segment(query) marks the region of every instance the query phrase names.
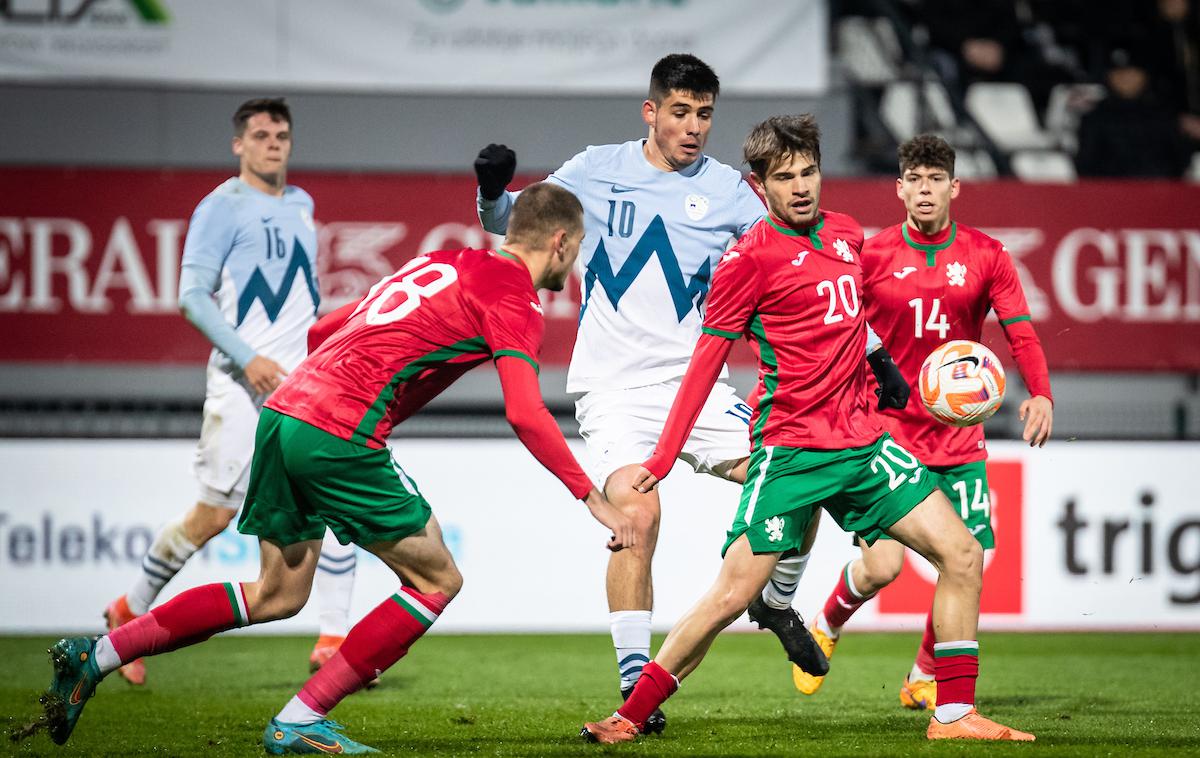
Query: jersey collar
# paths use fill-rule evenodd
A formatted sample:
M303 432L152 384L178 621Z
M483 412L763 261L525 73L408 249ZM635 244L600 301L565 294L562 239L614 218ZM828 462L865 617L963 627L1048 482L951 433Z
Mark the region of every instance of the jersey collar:
M810 243L815 250L819 250L823 249L823 245L817 233L823 228L825 217L823 212L819 212L819 216L816 222L802 230L797 230L785 225L778 221L769 213L765 217L767 221L776 231L787 236L793 237L808 236Z
M528 270L528 267L525 261L510 252L498 247L494 251L498 256L512 260L517 264Z
M926 236L918 230L911 230L906 220L902 225L902 234L905 241L911 248L926 253L926 265L931 267L935 265L935 257L936 253L950 246L955 240L957 228L955 222L951 222L947 230L931 237ZM935 241L944 234L946 239L939 241Z

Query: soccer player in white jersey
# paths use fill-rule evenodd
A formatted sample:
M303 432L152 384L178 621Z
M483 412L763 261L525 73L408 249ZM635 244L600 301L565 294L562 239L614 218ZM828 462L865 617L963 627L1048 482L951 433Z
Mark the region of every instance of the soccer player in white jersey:
M703 154L720 85L713 70L693 55L671 54L658 61L651 72L649 94L641 107L648 137L620 144L587 147L547 178L578 195L585 209L585 249L581 255L582 299L578 333L568 373L567 392L581 394L575 407L595 480L602 483L610 501L632 517L638 529L637 547L610 556L606 582L611 624L623 695L628 696L649 658L652 601L651 563L658 532L660 505L657 492L639 493L631 487L635 474L654 446L700 333L702 307L714 269L731 239L742 235L764 215L764 207L738 171ZM680 456L696 470L738 482L744 481L749 451L747 427L751 409L729 384L717 382ZM790 605L807 558L807 545L783 559L760 599L750 606L751 619L778 634L792 662L814 674L829 667ZM485 230L503 234L516 192L505 191L515 172L515 153L495 143L482 150L474 165L479 179L478 211ZM645 731L660 732L666 722L659 711L645 724Z
M284 99L253 99L239 106L233 117L232 151L239 158L240 174L223 182L201 201L193 213L185 242L179 288L181 313L214 345L207 369L207 386L202 429L193 467L199 484L199 498L189 511L160 530L143 559L142 571L128 591L108 605L104 613L110 631L147 612L161 590L193 554L227 527L244 501L259 411L264 400L307 354L307 331L314 322L319 298L317 282L317 242L311 197L301 188L286 184L286 170L292 146L292 116ZM316 583L321 605L321 635L309 661L314 669L333 654L349 629L348 615L356 559L353 545L343 546L326 533ZM121 667L121 675L135 685L145 684L145 666L140 658Z

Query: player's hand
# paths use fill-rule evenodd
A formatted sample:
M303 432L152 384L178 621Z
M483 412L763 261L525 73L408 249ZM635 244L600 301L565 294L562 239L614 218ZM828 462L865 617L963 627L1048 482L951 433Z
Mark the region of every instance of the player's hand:
M643 466L638 471L635 475L632 484L633 489L644 494L653 491L660 481L656 476Z
M247 363L243 370L243 374L250 385L258 394L267 394L273 391L283 380L287 376L287 372L276 362L261 355L257 355Z
M611 551L615 552L625 548L633 547L636 543L635 531L632 520L608 501L603 494L593 488L588 494L584 501L593 517L613 532L606 546Z
M513 178L516 166L516 153L505 145L492 143L482 149L473 163L481 196L486 200L492 201L499 198Z
M1053 404L1048 398L1039 395L1025 400L1019 407L1018 416L1019 420L1025 423L1023 434L1023 439L1029 443L1031 447L1043 447L1051 435L1053 416Z
M878 397L877 409L882 410L886 408L901 409L906 407L911 391L910 386L903 376L886 349L881 346L868 354L867 359L877 380L878 386L876 393Z

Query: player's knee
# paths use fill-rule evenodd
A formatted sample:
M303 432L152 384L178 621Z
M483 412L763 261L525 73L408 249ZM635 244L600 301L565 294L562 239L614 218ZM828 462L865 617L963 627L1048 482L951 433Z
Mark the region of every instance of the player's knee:
M250 593L247 593L248 613L253 623L261 623L289 618L296 615L304 606L308 598L308 593L300 589L278 585L274 586L260 585L252 600Z
M436 579L437 591L445 594L447 598L452 599L461 591L463 584L463 577L461 573L452 562Z
M966 539L956 540L954 545L947 550L944 559L944 572L957 581L970 586L982 585L983 550L978 541L967 535Z

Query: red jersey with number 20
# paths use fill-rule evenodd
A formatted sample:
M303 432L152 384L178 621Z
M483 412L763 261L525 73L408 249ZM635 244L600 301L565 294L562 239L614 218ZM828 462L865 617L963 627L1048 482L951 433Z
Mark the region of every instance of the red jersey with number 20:
M502 251L465 249L430 253L413 259L397 272L376 284L344 323L305 360L272 395L265 405L347 440L374 448L383 447L393 427L413 414L470 369L487 360L505 355L524 359L534 366L544 331L543 313L528 270L520 260Z
M939 466L957 465L987 458L982 425L957 428L939 422L923 407L917 387L919 372L928 354L947 341L962 339L980 342L984 320L993 308L1005 329L1031 318L1014 264L1006 248L998 241L971 227L953 223L934 237L927 237L905 223L888 228L866 241L863 251L864 286L867 318L914 391L905 410L885 409L884 426L925 464ZM1032 392L1049 396L1048 377L1042 391L1036 377L1025 376ZM1040 372L1044 376L1044 356Z
M759 382L750 400L755 409L751 422L751 449L776 445L833 450L857 447L874 442L882 432L878 419L869 412L864 355L867 323L863 313L861 253L863 230L849 215L823 210L817 223L805 231L795 231L768 217L759 222L728 251L717 268L705 314L703 333L731 339L745 335L759 353Z

